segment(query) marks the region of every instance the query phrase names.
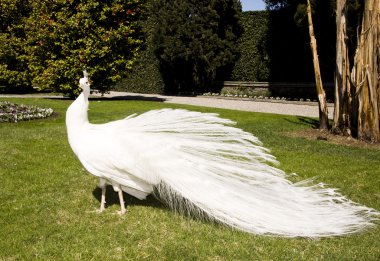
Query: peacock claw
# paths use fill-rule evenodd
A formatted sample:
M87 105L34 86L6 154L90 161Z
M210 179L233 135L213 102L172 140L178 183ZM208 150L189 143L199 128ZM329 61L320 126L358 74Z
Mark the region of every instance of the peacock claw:
M116 214L122 216L128 212L128 210L123 210L125 211L120 210L118 211L117 211L113 214Z

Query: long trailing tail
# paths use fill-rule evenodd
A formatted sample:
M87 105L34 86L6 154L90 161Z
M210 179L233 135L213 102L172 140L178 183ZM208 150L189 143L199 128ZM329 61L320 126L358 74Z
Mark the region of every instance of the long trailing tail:
M250 233L291 237L322 237L344 235L360 231L372 225L379 213L372 209L352 202L331 188L326 188L322 183L315 185L309 180L297 183L290 182L283 171L275 167L277 161L255 136L232 126L232 121L220 118L215 114L166 109L149 112L127 120L130 130L144 133L144 137L153 137L160 140L164 151L151 152L148 157L151 163L150 169L159 181L155 186L155 194L173 208L183 212L190 212L206 216L217 221Z

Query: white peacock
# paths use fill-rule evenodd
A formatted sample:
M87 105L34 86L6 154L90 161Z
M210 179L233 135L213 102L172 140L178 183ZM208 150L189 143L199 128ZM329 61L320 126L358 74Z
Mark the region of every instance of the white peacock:
M352 202L331 188L325 188L321 185L311 185L307 182L291 183L283 171L267 163L276 164L276 160L254 135L232 126L232 121L220 118L216 114L195 112L179 109L166 109L149 111L140 115L132 115L124 119L103 124L90 124L87 113L89 104L90 84L86 71L79 82L83 91L67 110L66 119L69 142L75 154L88 172L100 179L99 186L102 190L100 211L105 210L105 195L106 185L110 184L119 195L122 215L125 211L123 191L141 200L151 193L168 203L173 209L205 214L209 218L249 233L290 237L322 237L342 235L358 232L371 225L380 212Z

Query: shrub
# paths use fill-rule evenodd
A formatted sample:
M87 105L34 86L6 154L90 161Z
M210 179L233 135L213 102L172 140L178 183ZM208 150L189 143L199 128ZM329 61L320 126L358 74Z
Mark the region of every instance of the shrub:
M314 81L314 76L312 60L307 34L298 28L294 21L292 13L286 9L279 11L266 11L244 12L241 18L244 29L244 33L239 42L240 58L236 63L231 75L231 80L240 81L249 81L298 82L303 81L305 82Z
M0 92L23 92L31 89L31 80L30 73L28 69L28 63L27 54L25 46L26 39L24 29L25 20L29 15L31 10L30 9L29 0L2 0L0 6L0 85Z
M141 0L120 0L108 1L92 0L88 1L58 0L53 1L47 0L34 1L22 0L3 0L0 7L0 39L2 43L0 50L0 84L15 87L33 84L41 89L48 89L73 95L78 93L78 80L84 68L87 68L94 83L93 87L104 93L131 68L142 42L140 27L137 22L139 20Z
M77 92L78 80L83 69L87 68L94 83L93 87L104 93L131 68L142 41L139 27L137 23L140 11L140 0L129 0L101 1L97 0L85 1L73 1L61 0L51 1L46 0L32 2L33 10L27 24L27 35L29 45L30 61L29 67L32 73L34 84L42 89L47 88L57 89L62 92L74 94Z

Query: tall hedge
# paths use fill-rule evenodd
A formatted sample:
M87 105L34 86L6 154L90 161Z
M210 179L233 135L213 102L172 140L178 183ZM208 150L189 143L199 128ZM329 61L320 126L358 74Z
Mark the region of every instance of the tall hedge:
M313 81L312 59L306 36L302 32L295 23L291 14L284 11L257 11L253 12L244 12L241 18L244 29L244 33L239 42L240 58L236 63L230 79L238 81L271 81L275 82L288 81Z
M241 37L238 41L239 53L239 58L236 62L233 70L229 79L224 80L249 81L268 81L270 75L269 60L269 55L266 46L268 43L269 19L269 13L265 11L259 12L245 12L241 14L241 21L244 31Z
M314 82L313 63L309 44L310 40L308 34L307 24L300 24L295 21L294 10L285 8L280 10L244 12L241 18L244 29L243 35L239 40L240 59L236 63L230 79L238 81L261 81L284 82ZM329 82L333 82L334 62L335 52L334 23L331 16L325 8L317 13L316 25L316 29L321 70L323 80ZM321 9L324 5L318 5Z

